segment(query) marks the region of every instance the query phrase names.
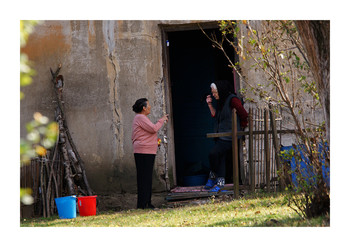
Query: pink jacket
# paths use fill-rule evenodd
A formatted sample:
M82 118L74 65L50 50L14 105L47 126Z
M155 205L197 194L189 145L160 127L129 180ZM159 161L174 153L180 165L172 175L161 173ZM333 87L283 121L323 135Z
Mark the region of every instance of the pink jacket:
M164 119L159 119L157 123L153 124L148 117L142 114L136 114L133 121L132 127L133 129L132 134L132 138L134 153L155 154L157 153L158 144L157 141L157 132L162 126L164 122Z

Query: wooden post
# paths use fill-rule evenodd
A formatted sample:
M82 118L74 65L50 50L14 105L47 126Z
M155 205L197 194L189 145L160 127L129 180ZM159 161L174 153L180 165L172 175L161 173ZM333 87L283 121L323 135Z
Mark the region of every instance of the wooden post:
M266 174L266 180L267 192L270 192L270 157L269 142L268 131L269 133L268 116L268 111L269 110L265 109L264 114L264 118L265 132L264 137L265 141L264 144L265 156Z
M262 169L261 161L262 159L262 150L261 135L258 135L257 142L257 148L258 172L258 184L261 185L262 183L262 177L261 179ZM257 123L259 131L260 130L262 130L262 121L261 123L260 119L262 119L262 109L256 109L258 110L257 115L258 121L259 119L258 123ZM262 135L264 133L263 131Z
M255 191L255 167L253 159L253 121L253 117L252 108L249 108L249 164L250 182L250 191L253 192Z
M275 115L271 106L272 105L269 105L270 109L270 118L272 131L273 143L275 151L275 159L276 163L277 173L280 172L280 158L279 154L280 150L278 143L279 142L277 134L277 129L276 124ZM279 188L282 189L282 186L280 177L278 174Z
M237 133L237 122L236 109L233 109L232 114L232 144L233 164L233 175L234 193L234 197L235 199L239 198L239 182L238 163L238 152Z

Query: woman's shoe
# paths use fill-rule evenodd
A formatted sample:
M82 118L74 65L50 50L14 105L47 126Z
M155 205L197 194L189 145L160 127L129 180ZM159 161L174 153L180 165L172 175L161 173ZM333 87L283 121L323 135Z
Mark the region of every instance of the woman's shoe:
M223 187L224 189L225 182L225 178L223 177L219 177L218 176L217 181L216 185L208 192L218 192L222 191Z
M213 179L209 178L205 186L204 185L204 189L209 189L213 188L216 184L217 183L217 179Z
M208 191L211 192L220 192L221 191L223 187L221 187L217 185L216 185L210 190Z

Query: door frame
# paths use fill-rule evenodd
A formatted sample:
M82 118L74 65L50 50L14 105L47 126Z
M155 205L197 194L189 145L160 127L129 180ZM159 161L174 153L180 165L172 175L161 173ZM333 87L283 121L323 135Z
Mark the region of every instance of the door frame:
M191 23L181 24L158 24L161 32L162 56L163 79L164 87L165 98L166 100L165 104L166 110L168 114L173 112L171 86L170 69L169 50L169 46L167 45L168 35L169 32L183 31L187 31L205 29L214 29L219 28L218 21L204 21L202 22ZM171 167L173 176L172 176L174 188L177 186L176 165L175 157L174 126L173 119L170 115L167 131L168 137L168 156L167 160L168 164L168 167ZM240 79L236 71L234 74L235 80L235 85L237 90L241 89L240 88ZM234 54L235 61L239 61L238 55Z
M165 105L167 113L172 113L173 108L172 103L171 81L170 74L169 46L167 45L168 35L169 32L184 31L199 30L202 28L204 29L219 28L217 21L210 21L206 22L195 23L181 24L160 24L158 25L161 31L162 57L163 78L164 88L165 97L166 101ZM171 167L173 176L172 176L174 188L177 186L176 166L175 155L174 129L173 119L170 115L167 131L168 137L168 156L167 160L168 162L168 166Z

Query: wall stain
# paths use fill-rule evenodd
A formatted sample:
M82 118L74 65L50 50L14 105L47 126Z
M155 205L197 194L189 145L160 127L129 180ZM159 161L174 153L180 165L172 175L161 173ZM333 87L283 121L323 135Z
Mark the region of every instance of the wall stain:
M89 33L89 46L91 47L95 47L96 45L96 36L95 27L96 29L94 21L89 21L88 27Z
M60 54L69 53L71 48L71 44L66 42L66 37L63 31L62 25L53 22L52 24L48 25L44 23L43 25L39 24L36 28L38 30L37 35L30 36L26 45L20 51L26 53L31 61L37 61L44 57L52 57L50 56L56 57L53 55L59 56ZM44 35L40 35L41 32Z

